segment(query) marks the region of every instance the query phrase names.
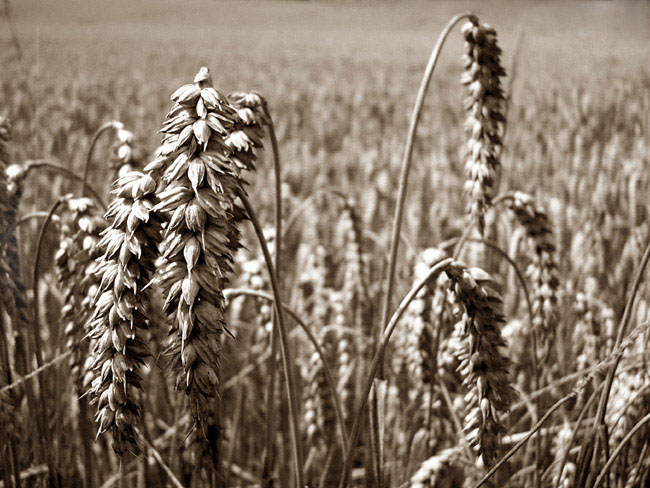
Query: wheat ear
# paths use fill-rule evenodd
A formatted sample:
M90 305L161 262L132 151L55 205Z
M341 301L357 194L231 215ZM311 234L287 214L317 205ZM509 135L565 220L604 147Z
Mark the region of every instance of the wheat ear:
M110 431L115 452L122 455L128 452L138 455L142 447L135 430L141 411L138 392L141 388L141 368L149 352L142 334L149 328L148 308L150 301L147 286L151 279L151 272L156 255L156 242L160 224L152 211L156 183L150 176L137 172L130 172L119 178L113 192L115 196L105 216L110 224L97 246L105 252L98 260L95 271L100 282L94 312L90 322L90 336L95 342L92 354L94 359L92 367L97 372L90 389L91 400L97 407L97 420L100 424L98 435Z

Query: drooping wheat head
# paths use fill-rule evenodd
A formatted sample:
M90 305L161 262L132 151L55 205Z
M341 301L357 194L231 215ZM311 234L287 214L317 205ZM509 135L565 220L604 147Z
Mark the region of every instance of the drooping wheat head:
M171 360L171 369L176 378L176 388L188 394L194 420L200 428L212 414L219 378L220 335L227 330L223 315L225 302L222 292L232 274L233 254L239 247L239 234L234 217L236 195L244 189L243 171L253 169L255 160L254 149L262 145L255 128L249 128L226 98L214 88L208 69L203 67L194 79L194 83L182 86L171 96L175 104L163 125L164 139L156 159L146 169L160 174L162 181L156 192L158 202L153 210L162 216L165 227L160 249L163 264L157 278L165 301L164 308L172 325L167 353Z
M451 282L451 291L461 308L462 317L460 326L463 339L463 347L460 353L460 370L467 393L464 399L466 405L465 430L468 443L476 450L480 462L487 467L491 466L499 455L499 437L507 431L500 417L509 407L516 396L509 377L510 360L502 351L506 344L502 336L500 328L505 321L501 311L502 300L494 290L495 286L490 276L479 268L470 268L463 263L455 262L445 271Z
M151 279L157 252L156 243L161 226L153 210L156 184L151 176L138 172L130 172L118 179L113 192L115 196L106 213L106 220L110 223L97 247L104 252L97 260L95 272L100 282L88 335L94 342L92 353L95 376L90 389L91 400L97 407L96 418L100 425L98 435L110 431L113 449L120 455L127 453L139 454L141 447L135 428L140 416L141 408L139 394L142 379L141 370L149 353L143 335L149 326L149 313L150 293L147 287Z
M500 167L501 137L501 127L504 121L504 95L501 86L501 77L506 76L500 60L501 50L498 44L496 30L473 17L463 26L462 31L465 39L464 70L461 81L467 88L468 94L464 104L467 115L465 126L469 138L466 149L466 167L467 179L465 185L465 190L470 200L470 213L477 223L482 235L484 227L484 215L492 199L498 171Z

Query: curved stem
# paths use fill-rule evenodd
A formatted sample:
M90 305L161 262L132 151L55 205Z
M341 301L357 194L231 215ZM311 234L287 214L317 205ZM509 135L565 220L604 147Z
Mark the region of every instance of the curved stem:
M117 121L111 121L105 123L97 129L92 138L87 153L83 176L82 183L82 196L85 196L88 187L87 180L88 182L89 171L91 164L93 152L99 138L104 132L110 129L118 129L122 127L121 122Z
M606 476L610 468L623 449L636 433L650 421L650 413L649 413L638 422L628 433L623 439L612 454L598 476L592 488L597 488Z
M282 305L284 309L296 322L305 333L308 339L313 345L323 364L324 371L328 385L335 407L335 412L340 429L342 451L345 456L347 452L348 447L347 443L348 433L345 425L341 401L336 389L336 384L322 349L317 339L300 316L287 305L284 302ZM273 296L267 293L261 291L249 289L232 289L228 290L224 290L224 296L230 299L242 295L248 295L272 301L274 300Z
M4 231L5 233L2 240L0 240L0 254L6 244L6 243L14 233L17 228L35 218L43 218L48 216L50 212L42 211L38 211L22 216L16 220Z
M358 402L348 444L351 447L348 452L343 467L339 487L344 488L347 483L353 459L353 451L352 446L355 446L358 440L361 421L374 378L378 370L391 336L403 314L408 306L423 286L433 280L453 262L452 258L448 258L434 265L425 276L416 283L403 300L393 315L388 326L387 326L380 345L375 353Z
M569 457L571 447L576 438L583 419L589 409L596 399L598 392L602 386L602 384L598 387L597 387L581 410L578 417L575 422L575 426L572 430L570 438L564 449L565 449L562 458L557 477L557 483L553 488L560 488L560 484L563 472Z
M33 266L32 275L32 283L33 297L32 301L33 311L33 325L31 329L33 333L34 351L38 368L43 367L43 355L40 342L39 294L38 291L38 282L39 266L44 239L48 225L59 206L66 201L66 197L59 197L52 206L41 226L39 234ZM47 463L50 468L50 473L54 478L55 472L51 458L51 452L49 438L49 430L47 427L47 409L45 385L40 374L38 377L40 393L41 413L41 423Z
M38 283L39 277L39 268L45 235L49 224L58 208L66 201L66 197L60 197L54 203L47 214L40 228L32 271L33 311L33 317L34 325L32 328L34 335L35 354L38 368L43 365L43 358L39 336L40 332L39 301Z
M293 368L291 362L290 349L281 301L281 295L271 256L259 221L249 200L243 191L239 189L238 193L253 226L264 255L274 297L274 307L277 317L278 331L280 338L280 346L286 382L291 428L293 436L293 454L296 473L296 480L299 488L304 487L304 482L302 441L299 430L298 415L298 405Z
M30 160L25 163L26 173L27 175L31 170L38 169L48 169L54 171L67 178L74 181L82 181L82 178L70 170L63 166L46 160ZM107 207L95 189L88 185L86 185L86 189L100 206L102 207L103 211L107 211Z
M273 428L275 416L275 391L277 364L276 358L277 350L277 317L274 313L272 318L271 347L271 357L269 363L269 367L266 396L266 403L267 407L265 432L264 436L265 442L265 451L262 473L262 487L270 487L270 474L273 464ZM277 280L281 283L280 272L281 249L282 237L282 209L281 168L279 150L274 124L265 99L262 107L267 121L266 125L271 140L275 179L275 267Z
M444 43L453 27L462 19L471 17L472 13L465 13L453 17L440 35L434 47L427 65L418 93L411 119L402 164L397 201L393 223L384 298L381 319L381 329L384 330L387 325L391 306L391 301L395 277L397 255L405 202L406 198L408 181L416 132L422 108L428 89L430 81Z

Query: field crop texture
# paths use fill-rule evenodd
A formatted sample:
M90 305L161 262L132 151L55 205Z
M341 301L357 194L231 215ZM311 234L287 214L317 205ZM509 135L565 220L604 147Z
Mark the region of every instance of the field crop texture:
M646 1L271 1L4 0L0 53L0 487L440 487L629 488L650 486L650 155L650 3Z

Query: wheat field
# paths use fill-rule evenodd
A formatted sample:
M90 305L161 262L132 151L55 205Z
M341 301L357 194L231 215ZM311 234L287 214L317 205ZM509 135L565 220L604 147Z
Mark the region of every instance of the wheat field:
M650 4L646 1L354 1L208 0L137 2L4 0L0 47L0 487L183 487L650 487L650 290L646 270L650 254Z

